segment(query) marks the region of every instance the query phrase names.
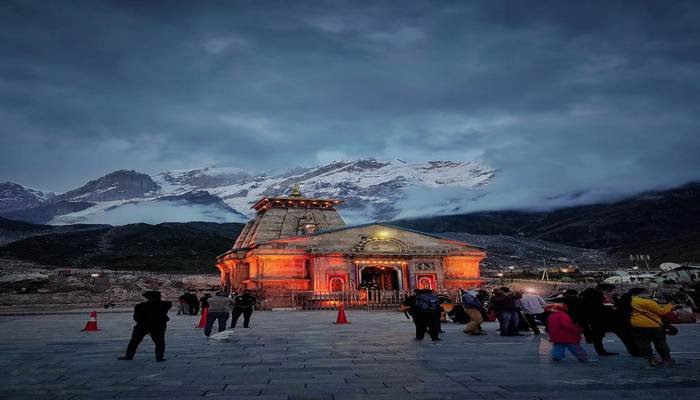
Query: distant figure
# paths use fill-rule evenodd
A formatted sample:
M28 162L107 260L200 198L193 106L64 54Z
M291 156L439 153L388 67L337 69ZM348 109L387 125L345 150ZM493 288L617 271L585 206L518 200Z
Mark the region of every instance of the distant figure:
M518 301L529 327L535 335L539 335L540 331L536 322L536 318L540 318L544 312L544 308L546 304L542 297L536 294L530 293L524 293Z
M190 315L190 307L188 297L188 293L186 292L178 298L179 305L179 309L178 310L177 315Z
M232 320L230 328L234 329L241 314L242 314L244 318L243 324L244 328L249 328L250 320L253 311L253 307L257 301L256 297L252 295L250 289L244 289L242 293L233 297L233 305Z
M470 320L464 330L465 333L472 335L483 335L487 334L482 330L481 324L483 323L483 315L482 313L483 305L479 299L468 291L465 291L462 296L462 304L466 313L468 314Z
M196 295L190 292L186 293L186 297L190 308L190 315L197 315L199 311L199 301Z
M165 347L165 333L169 319L167 315L168 311L172 306L171 301L161 301L161 292L155 291L147 291L143 295L148 301L137 304L134 308L134 313L133 318L136 322L132 332L132 337L128 344L125 355L117 359L123 360L132 360L139 345L145 336L149 333L155 345L155 353L157 361L165 361L164 355Z
M211 294L210 293L206 293L201 297L199 301L201 306L202 311L202 313L204 309L209 307L208 300L211 296Z
M666 335L662 315L671 312L673 308L673 304L659 305L656 301L649 299L649 292L644 288L634 288L629 291L631 297L631 307L632 311L630 322L632 328L632 332L636 347L642 357L646 358L651 366L657 366L661 364L673 364L669 347L666 341ZM656 359L652 352L651 346L652 342L661 360Z
M585 350L580 346L581 336L583 331L581 327L575 324L568 312L568 307L564 304L557 304L551 306L551 313L547 320L550 341L553 343L552 352L552 360L558 362L564 359L566 350L569 350L579 361L583 362L587 361L588 356Z
M225 331L226 327L226 323L228 319L231 306L231 299L228 298L224 292L219 291L212 297L207 300L209 305L206 325L204 331L204 335L208 337L210 336L214 322L218 321L219 332Z

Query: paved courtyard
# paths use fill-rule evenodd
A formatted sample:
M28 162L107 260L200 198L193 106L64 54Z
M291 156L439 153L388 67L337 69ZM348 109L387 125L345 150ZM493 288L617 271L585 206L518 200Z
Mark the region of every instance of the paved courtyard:
M130 313L102 313L97 316L101 332L81 332L88 314L65 314L0 317L0 367L4 374L0 391L0 399L201 399L206 397L226 399L448 399L659 399L673 396L677 399L700 399L700 325L681 326L681 334L670 339L670 345L679 364L671 368L649 369L640 360L622 356L600 359L592 355L590 363L581 364L569 357L564 363L554 365L549 362L550 345L545 339L531 335L514 338L502 338L496 335L494 324L487 324L489 336L473 337L462 334L460 325L444 324L443 342L414 341L412 323L398 312L348 312L351 325L334 326L335 313L277 311L254 313L251 329L237 329L228 341L207 340L200 329L192 328L198 317L172 315L167 337L166 363L155 363L152 342L146 337L133 361L116 361L126 345L132 325ZM622 351L620 342L610 339L608 345L611 350Z

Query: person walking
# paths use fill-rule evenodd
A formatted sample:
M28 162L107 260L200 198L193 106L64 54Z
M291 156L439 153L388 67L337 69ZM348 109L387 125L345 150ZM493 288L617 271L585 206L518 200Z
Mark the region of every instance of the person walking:
M416 297L416 311L419 316L419 320L422 321L424 329L420 333L420 337L417 329L417 338L423 339L426 328L428 333L433 341L440 341L439 334L441 330L441 309L437 296L429 289L420 289Z
M189 303L187 296L187 291L185 294L181 295L178 299L179 304L179 308L177 314L178 315L188 315L190 314L190 310Z
M489 304L489 309L494 311L499 322L500 336L517 336L521 335L517 331L518 319L517 314L519 310L515 302L519 296L516 294L506 293L503 288L496 288L493 291Z
M539 335L540 331L535 320L541 317L544 312L544 308L546 304L543 298L537 294L524 292L518 302L525 317L528 326L535 335Z
M231 305L231 301L224 292L220 291L207 300L209 305L206 323L204 331L204 335L208 337L210 336L214 322L218 320L218 331L222 332L226 330L226 325L229 315Z
M204 308L205 309L209 307L208 299L211 298L211 294L210 293L206 293L200 298L199 302L201 306L202 312L204 312Z
M587 341L593 344L596 351L599 356L611 356L618 355L618 353L610 352L605 349L603 344L603 340L607 332L613 329L614 310L612 301L605 295L614 289L614 286L609 284L600 284L593 288L588 288L581 292L582 304L582 311L585 315L584 319L588 322L589 329L586 333Z
M192 293L188 292L187 291L184 295L187 302L188 303L189 311L188 315L195 315L198 311L198 300L196 295Z
M630 319L630 323L632 327L632 333L636 347L642 357L646 358L648 362L651 366L657 366L663 364L673 364L669 347L666 340L666 335L661 315L671 312L673 308L673 304L660 305L655 301L651 299L648 291L644 288L634 288L629 291L631 298L631 307L632 311ZM654 357L651 347L652 342L661 359L661 361Z
M425 321L421 320L421 316L418 312L417 307L417 298L420 293L420 289L414 289L413 295L406 297L402 305L401 309L405 314L410 315L415 327L416 333L415 340L422 340L424 336L427 329Z
M132 360L140 343L147 334L151 336L155 346L156 361L165 361L164 355L165 349L165 333L169 319L167 315L168 311L172 306L171 301L161 301L161 292L155 291L147 291L143 295L148 301L137 304L134 308L133 318L136 323L133 329L131 338L129 342L124 356L117 358L120 360Z
M232 319L230 328L233 329L236 325L239 318L242 314L244 318L243 324L244 328L249 328L250 321L253 311L254 306L257 300L256 298L249 289L244 289L242 293L233 297L233 308Z
M473 294L468 291L465 291L462 296L462 305L470 320L464 329L464 332L471 335L486 335L481 326L483 320L482 313L483 305Z
M587 361L588 356L585 350L580 346L581 336L583 331L581 327L575 324L568 312L568 307L564 304L554 304L551 308L551 313L548 318L547 323L550 341L552 342L552 361L559 362L564 359L566 350L569 350L579 361L583 362Z

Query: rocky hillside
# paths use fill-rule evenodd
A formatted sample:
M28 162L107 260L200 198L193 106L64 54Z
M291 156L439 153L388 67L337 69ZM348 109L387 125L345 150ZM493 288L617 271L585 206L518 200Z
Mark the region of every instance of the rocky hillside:
M0 199L0 216L42 224L108 223L116 225L134 222L157 223L167 221L245 222L251 215L250 207L262 197L288 195L291 185L300 184L305 197L343 198L342 214L351 222L392 219L404 212L422 210L424 206L439 204L438 208L430 211L439 214L454 212L456 206L448 201L440 202L431 197L416 196L415 193L437 192L443 189L458 190L460 199L477 198L480 194L480 188L488 184L495 174L494 170L475 163L436 161L424 163L409 163L399 160L363 159L331 163L311 168L297 168L281 173L262 173L233 168L209 168L163 172L151 176L133 171L117 171L89 182L81 187L43 200L20 202Z
M121 226L101 226L88 229L65 232L48 232L10 243L0 248L0 256L29 261L42 265L67 268L103 268L116 270L207 272L213 268L216 256L230 248L238 234L242 229L242 224L221 224L201 222L191 223L165 223L156 225L142 224L133 224ZM18 229L42 229L23 226Z
M486 212L398 221L399 225L420 230L434 232L462 232L489 235L506 235L547 241L585 248L602 249L618 255L639 254L650 254L655 260L680 262L700 260L700 183L693 183L671 190L648 192L617 202L565 208L548 212L505 211L501 212Z

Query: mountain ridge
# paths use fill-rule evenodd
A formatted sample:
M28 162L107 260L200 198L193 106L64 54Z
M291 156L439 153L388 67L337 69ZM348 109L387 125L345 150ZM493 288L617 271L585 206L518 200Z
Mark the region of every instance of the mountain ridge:
M150 223L171 221L173 216L182 215L181 223L190 220L205 220L215 222L243 222L252 217L251 206L261 198L287 195L292 184L300 184L306 197L338 197L346 201L342 212L352 221L389 220L403 213L400 203L408 197L407 190L414 188L437 190L447 188L463 190L465 194L477 198L479 189L487 185L495 175L495 170L473 162L433 161L422 163L410 163L400 160L365 159L338 161L314 167L297 167L281 173L257 173L239 168L215 167L165 171L150 175L131 170L119 170L90 181L80 187L55 196L42 202L36 202L4 212L0 212L0 216L37 223L60 224L87 223L102 223L119 224L119 217L125 223L140 222L138 218L143 216Z

